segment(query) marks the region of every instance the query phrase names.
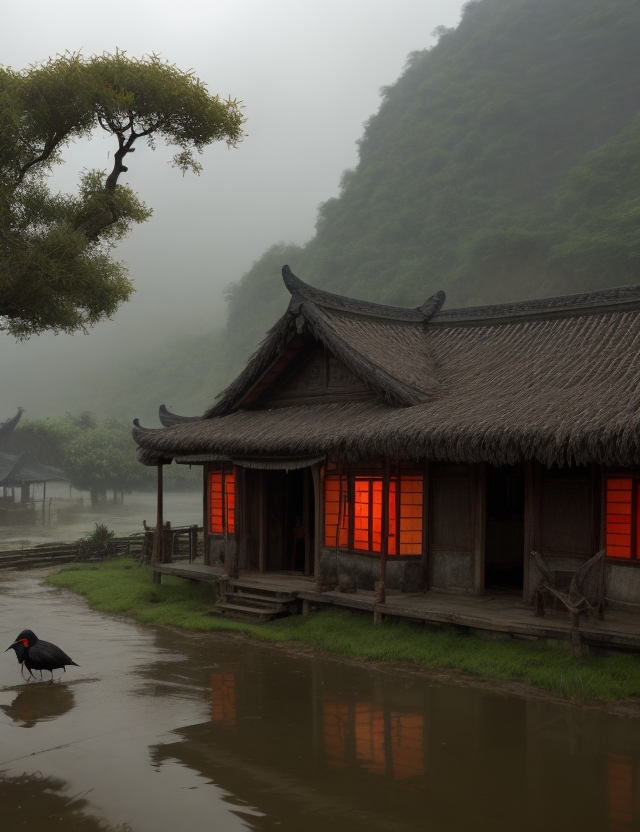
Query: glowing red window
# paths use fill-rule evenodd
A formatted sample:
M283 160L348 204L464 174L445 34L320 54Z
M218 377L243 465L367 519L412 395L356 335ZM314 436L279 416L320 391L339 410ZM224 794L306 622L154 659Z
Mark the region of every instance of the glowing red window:
M636 557L638 547L633 539L634 523L637 512L637 504L639 492L632 478L608 478L606 484L606 544L607 556L628 559Z
M327 476L325 480L325 547L337 547L346 548L348 544L348 527L347 478L343 476Z
M400 493L398 499L397 490L397 478L392 478L390 482L389 507L389 544L388 551L389 555L398 555L397 537L399 533L399 555L422 555L423 503L423 477L419 475L410 475L402 474L400 481ZM396 520L399 509L400 520L399 525Z
M234 533L235 529L235 479L233 471L213 471L210 475L210 531L215 534Z

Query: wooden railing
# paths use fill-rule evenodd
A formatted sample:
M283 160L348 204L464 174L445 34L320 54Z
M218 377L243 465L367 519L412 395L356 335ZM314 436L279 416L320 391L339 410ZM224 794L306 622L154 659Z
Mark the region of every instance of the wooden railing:
M77 561L102 560L112 557L127 556L134 558L141 555L143 544L143 533L126 537L115 538L110 541L110 545L106 553L98 548L93 551L84 544L79 542L67 543L48 543L26 548L0 551L0 568L31 568L47 566Z

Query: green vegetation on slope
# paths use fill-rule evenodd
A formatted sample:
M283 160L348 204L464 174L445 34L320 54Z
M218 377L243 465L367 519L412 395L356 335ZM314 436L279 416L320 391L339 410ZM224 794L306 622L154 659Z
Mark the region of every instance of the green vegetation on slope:
M150 568L138 568L130 560L122 559L95 565L76 565L66 568L46 579L49 585L68 589L85 596L93 609L126 615L142 623L168 625L195 631L239 631L261 640L275 642L297 642L315 649L357 660L387 662L405 662L423 668L461 670L489 679L525 682L556 694L585 701L596 699L606 701L625 699L640 694L640 657L629 655L591 655L579 661L572 659L567 644L485 640L451 631L439 632L405 622L387 622L381 627L374 627L372 617L361 613L325 612L280 619L261 626L240 623L206 615L215 601L211 586L165 577L161 586L153 585Z
M304 246L274 244L228 292L229 314L226 332L217 336L206 372L199 375L197 400L185 393L176 373L174 402L178 411L202 412L203 393L211 403L216 393L238 373L248 356L286 307L288 297L279 273L285 262L304 280L331 291L386 303L415 306L439 289L447 291L447 307L507 301L590 290L640 281L640 4L635 0L481 0L466 5L459 27L444 32L434 48L411 54L402 77L384 90L381 107L365 126L357 168L343 174L340 195L320 206L315 237ZM184 365L186 376L200 346L184 343L173 356L173 366Z
M640 167L640 89L636 82L640 69L640 5L631 0L482 0L467 5L459 27L444 34L433 49L412 54L402 77L384 90L380 111L369 120L360 144L360 164L343 176L341 195L320 206L316 235L303 249L286 251L292 269L304 279L329 290L393 304L415 306L439 288L448 292L448 306L505 301L621 284L640 279L639 185ZM273 319L272 306L261 303L268 283L276 296L280 278L270 251L242 280L231 296L230 321L253 325L255 342Z

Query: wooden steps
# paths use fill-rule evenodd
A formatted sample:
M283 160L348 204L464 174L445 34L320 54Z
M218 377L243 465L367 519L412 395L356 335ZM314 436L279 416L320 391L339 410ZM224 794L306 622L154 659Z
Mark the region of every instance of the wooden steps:
M221 592L220 597L211 613L224 616L236 620L255 623L265 623L275 618L297 613L296 593L258 586L252 586L234 581L221 582Z

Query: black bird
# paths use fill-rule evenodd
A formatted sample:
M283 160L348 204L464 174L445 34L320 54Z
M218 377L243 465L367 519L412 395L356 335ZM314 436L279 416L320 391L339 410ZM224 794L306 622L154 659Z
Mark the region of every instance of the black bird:
M53 669L62 668L66 673L66 665L79 666L67 654L54 644L41 640L30 630L23 630L13 643L5 650L13 649L21 666L21 674L23 664L27 668L31 676L35 678L32 670L39 670L42 679L42 670L50 670L53 681Z

